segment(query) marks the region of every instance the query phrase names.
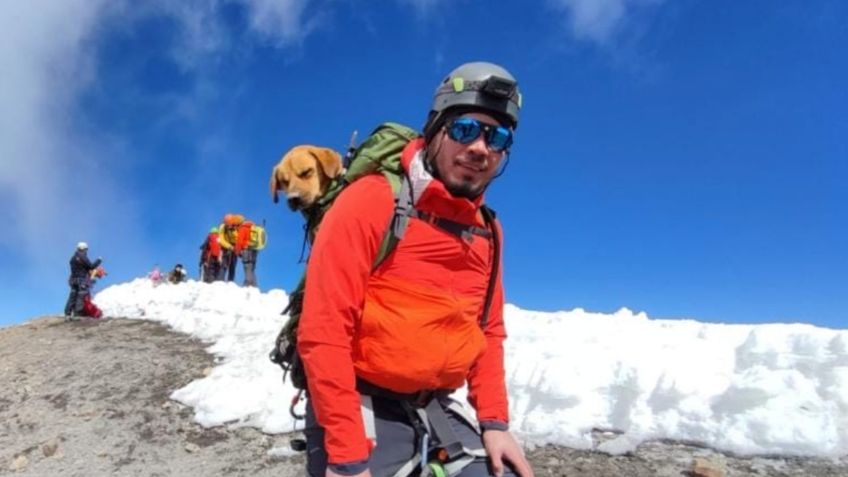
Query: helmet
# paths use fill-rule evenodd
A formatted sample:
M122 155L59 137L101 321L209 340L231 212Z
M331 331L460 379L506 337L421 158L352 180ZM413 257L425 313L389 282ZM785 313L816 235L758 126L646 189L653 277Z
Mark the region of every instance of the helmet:
M88 248L88 246L86 242L78 242L77 247L75 247L79 250L87 250Z
M209 233L217 233L219 232L219 228L218 226L214 226L210 229Z
M224 224L228 226L235 226L239 225L244 222L244 217L239 214L226 214L224 217Z
M448 109L459 108L479 109L491 113L514 128L518 126L519 112L522 105L522 97L515 79L506 69L493 63L483 62L471 62L462 65L451 71L436 90L427 123L424 128L425 136L432 137L433 130L438 128L444 119L444 114Z

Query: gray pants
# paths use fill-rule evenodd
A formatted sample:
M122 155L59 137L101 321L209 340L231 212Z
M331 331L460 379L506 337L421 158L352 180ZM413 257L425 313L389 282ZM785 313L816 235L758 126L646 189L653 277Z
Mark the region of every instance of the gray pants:
M223 280L225 271L223 265L217 259L211 259L202 265L202 280L206 283L211 283L218 280Z
M403 468L409 468L410 461L414 458L421 444L421 437L417 433L408 413L401 402L379 397L368 397L371 401L373 412L373 419L377 445L372 451L369 462L370 473L375 477L393 477ZM307 472L310 477L324 477L327 465L327 456L324 446L324 430L317 424L312 406L307 401L305 434L307 442ZM462 443L463 447L476 451L475 453L484 454L481 436L472 424L451 410L445 409L452 430ZM458 472L448 475L452 477L492 477L487 458L479 457ZM419 476L420 466L416 463L410 472L400 474L406 476ZM515 477L514 473L507 468L504 477ZM440 402L445 408L451 400L443 398Z
M65 305L64 314L66 316L79 316L81 313L84 306L85 297L90 293L90 281L83 279L78 279L69 281L70 289L70 293Z
M258 256L258 251L254 249L246 249L241 252L241 258L244 269L244 286L258 286L255 271L256 263Z
M223 259L222 276L225 281L234 281L235 277L237 260L238 258L233 251L224 249L223 254Z

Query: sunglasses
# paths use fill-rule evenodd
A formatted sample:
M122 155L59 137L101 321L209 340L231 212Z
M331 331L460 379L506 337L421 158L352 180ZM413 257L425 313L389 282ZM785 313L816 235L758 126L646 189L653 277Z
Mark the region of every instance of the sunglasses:
M513 139L513 132L508 128L503 126L487 124L472 118L458 118L448 125L446 129L448 135L452 140L464 145L469 144L478 139L482 133L490 150L494 152L501 152L507 149L512 145Z

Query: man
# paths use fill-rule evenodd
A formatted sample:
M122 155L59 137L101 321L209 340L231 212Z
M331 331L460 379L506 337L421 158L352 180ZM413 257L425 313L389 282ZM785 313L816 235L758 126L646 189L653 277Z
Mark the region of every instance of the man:
M521 103L516 81L507 70L490 63L468 63L452 71L437 90L422 138L409 142L400 158L411 184L415 211L397 247L375 270L371 269L395 206L391 186L382 175L366 176L348 185L322 220L308 263L305 300L297 337L298 349L305 365L309 397L306 426L308 471L312 477L339 476L373 477L438 474L429 464L447 469L447 475L469 477L500 475L512 471L523 477L533 475L522 451L508 429L508 406L503 365L503 288L497 265L496 243L485 235L450 234L435 224L451 223L456 227L500 234L497 223L488 225L481 212L484 191L506 162ZM465 415L447 395L467 383L477 420Z
M87 256L88 246L85 242L79 242L73 255L70 260L70 275L69 279L70 293L64 311L65 319L76 321L82 314L85 302L85 298L89 295L91 287L91 272L96 269L103 261L99 257L92 263Z

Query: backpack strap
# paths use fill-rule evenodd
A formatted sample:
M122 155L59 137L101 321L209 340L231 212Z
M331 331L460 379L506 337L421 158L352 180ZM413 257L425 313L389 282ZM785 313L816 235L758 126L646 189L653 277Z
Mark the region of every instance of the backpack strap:
M393 191L395 206L393 215L388 229L381 243L380 248L372 266L372 272L377 269L384 260L396 248L398 243L403 237L408 226L409 218L415 209L413 205L413 193L410 181L406 174L399 175L385 172L383 174L388 181Z
M499 272L500 262L500 251L501 247L500 238L496 221L496 213L486 205L482 205L480 210L486 224L491 231L492 239L493 256L491 261L492 265L483 309L481 314L480 325L481 329L485 329L487 324L493 298L494 291L497 281L497 276Z

